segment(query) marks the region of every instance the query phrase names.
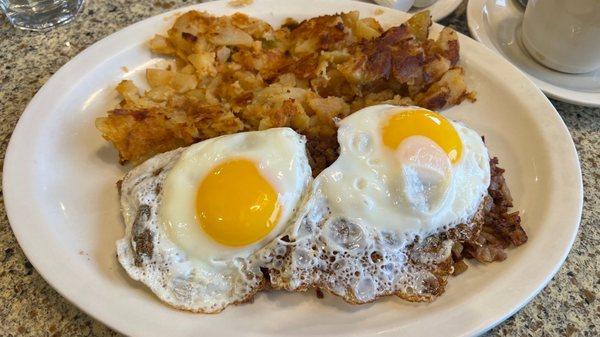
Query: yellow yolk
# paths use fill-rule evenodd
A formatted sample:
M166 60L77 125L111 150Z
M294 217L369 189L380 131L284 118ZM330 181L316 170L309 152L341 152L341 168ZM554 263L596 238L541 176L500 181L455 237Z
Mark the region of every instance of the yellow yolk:
M424 109L415 109L411 110L403 110L391 116L382 128L382 135L383 143L388 147L394 150L407 138L413 136L423 136L429 138L444 150L453 164L460 160L462 152L462 144L459 135L451 123L443 116L435 112Z
M269 182L262 176L253 162L245 159L235 159L223 163L213 168L200 184L198 188L196 202L196 211L199 223L202 229L216 241L227 246L241 246L256 242L265 237L274 228L278 221L281 213L281 206L278 201L278 194Z

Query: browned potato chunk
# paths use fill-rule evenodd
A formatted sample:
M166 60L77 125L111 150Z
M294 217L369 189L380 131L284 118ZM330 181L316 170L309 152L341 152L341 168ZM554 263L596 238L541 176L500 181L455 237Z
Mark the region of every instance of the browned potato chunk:
M151 87L166 86L170 86L173 76L173 72L167 70L150 68L146 70L146 78L148 83Z
M151 51L160 54L171 55L175 55L175 51L171 44L166 37L160 35L156 35L150 40L149 45Z
M430 12L427 10L415 14L407 21L407 25L410 32L420 41L426 41L428 37L429 32L429 28L432 23Z

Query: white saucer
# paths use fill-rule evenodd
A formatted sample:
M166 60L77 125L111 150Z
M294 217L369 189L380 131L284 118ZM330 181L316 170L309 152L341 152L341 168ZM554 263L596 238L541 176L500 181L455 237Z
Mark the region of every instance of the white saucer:
M467 15L468 25L472 36L477 40L501 55L527 74L532 81L547 95L553 98L570 103L596 107L600 106L600 69L589 73L581 74L567 74L550 69L536 62L527 52L522 45L520 32L524 9L516 0L470 0L467 9Z
M413 1L400 0L396 4L396 9L407 12L411 14L426 10L429 10L432 17L432 20L436 22L446 17L456 10L464 0L439 0L429 6L420 8L410 7ZM374 2L379 4L379 5L388 7L383 3L379 3L373 0L360 0L363 2L373 3Z
M425 10L429 10L433 21L438 21L446 17L456 10L464 0L438 0L433 4L427 7L421 8L412 7L409 11L409 13L416 13Z

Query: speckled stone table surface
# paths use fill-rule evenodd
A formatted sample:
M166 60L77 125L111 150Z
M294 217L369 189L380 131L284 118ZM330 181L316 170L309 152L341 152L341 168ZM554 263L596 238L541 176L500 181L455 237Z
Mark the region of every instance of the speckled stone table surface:
M600 258L600 108L588 108L552 101L570 130L580 156L585 191L583 215L579 234L565 264L546 288L532 301L515 315L490 331L487 335L536 336L600 336ZM37 91L60 67L85 48L104 37L131 24L169 9L189 5L192 1L157 1L94 0L86 3L80 16L72 24L42 33L17 31L9 25L3 16L0 22L0 155L3 161L7 145L16 123L27 104ZM3 203L3 195L0 194L1 204L0 213L0 336L111 336L119 335L73 306L48 285L27 260L10 229ZM453 15L441 22L467 34L464 3Z

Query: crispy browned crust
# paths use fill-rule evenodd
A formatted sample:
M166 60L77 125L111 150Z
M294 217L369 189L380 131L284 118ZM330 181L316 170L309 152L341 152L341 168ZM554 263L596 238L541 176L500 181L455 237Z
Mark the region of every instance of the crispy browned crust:
M132 242L135 243L135 249L134 262L137 267L141 267L144 256L149 258L153 255L154 247L152 234L148 228L144 228L144 223L147 222L150 214L150 206L141 204L137 211L136 217L132 226Z
M483 222L466 230L460 226L445 233L439 234L440 238L448 237L454 241L451 257L437 270L440 283L439 294L443 293L447 275L455 276L467 270L468 265L464 262L464 258L477 260L478 262L487 263L506 260L506 250L511 247L517 247L527 242L527 235L521 224L520 216L518 211L511 212L512 205L512 198L504 177L505 170L498 167L498 157L490 159L491 181L488 191L489 196L484 202Z
M354 78L360 81L363 87L370 86L376 84L385 85L384 82L395 81L400 85L420 85L423 81L423 77L424 51L423 46L410 32L407 26L403 24L397 27L392 27L385 32L378 38L367 41L362 41L352 47L353 51L353 57L350 63L346 64L344 70L351 71Z
M464 242L464 247L462 254L458 254L457 259L464 257L474 259L480 262L487 263L506 259L506 249L512 246L519 246L527 242L528 238L526 233L521 224L521 219L518 211L510 212L510 208L513 207L511 195L503 175L504 169L498 167L498 159L494 158L490 160L491 172L491 183L489 189L489 194L493 200L486 212L485 220L480 235Z
M312 54L316 51L325 51L342 49L348 45L348 39L352 37L350 29L345 24L341 15L325 15L302 21L299 25L293 28L290 33L290 40L293 42L290 51L293 56L303 56L308 54Z
M248 293L246 297L238 301L232 303L229 305L240 305L248 303L253 303L254 297L257 293L266 289L268 284L266 280L262 279L260 284L256 287L250 292ZM217 314L221 312L226 309L226 307L216 310L211 311L199 310L194 310L181 306L174 305L172 304L168 304L172 307L179 310L191 312L195 313L212 314Z

